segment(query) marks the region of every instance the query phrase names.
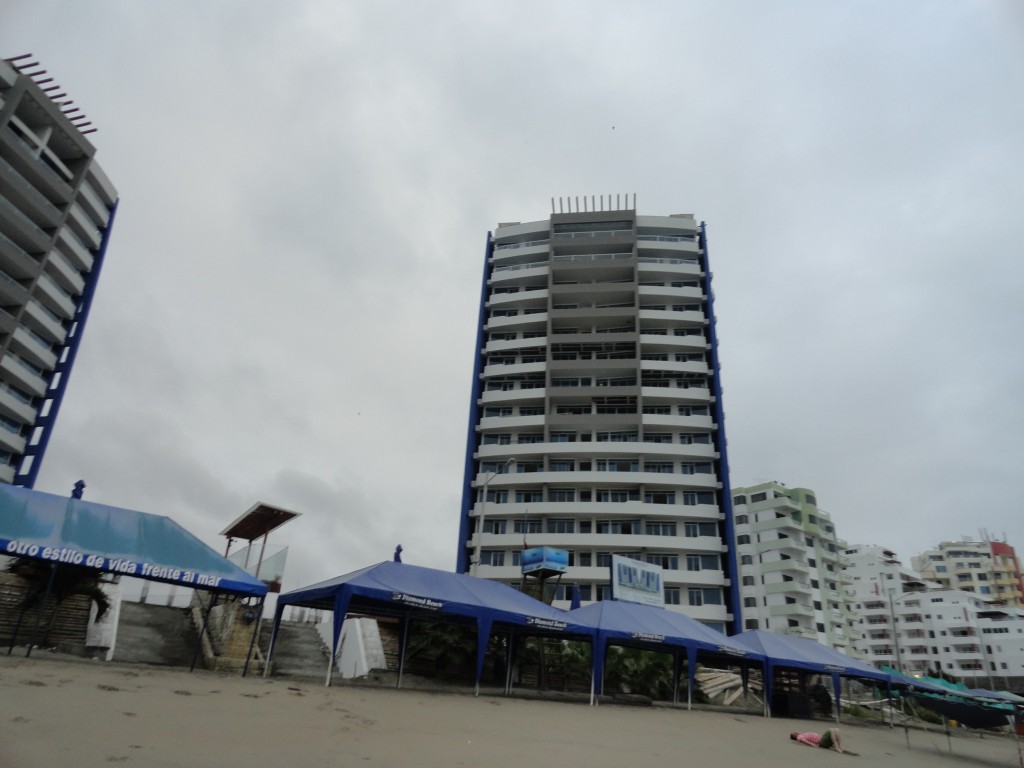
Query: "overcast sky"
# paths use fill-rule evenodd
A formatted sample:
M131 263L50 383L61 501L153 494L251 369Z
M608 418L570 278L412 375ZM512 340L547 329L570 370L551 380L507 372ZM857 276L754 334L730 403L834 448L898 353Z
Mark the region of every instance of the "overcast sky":
M0 57L32 52L99 130L91 139L122 200L93 310L37 488L64 495L82 477L93 501L168 515L220 550L218 531L258 499L303 513L270 541L291 546L287 590L389 558L400 541L409 563L454 568L475 331L486 234L499 222L544 219L557 196L635 193L642 214L693 213L708 224L733 486L772 480L813 489L846 541L891 546L904 560L939 541L989 533L1024 549L1020 493L1024 451L1024 259L1024 6L1008 0L889 2L341 2L182 2L5 0L0 7Z

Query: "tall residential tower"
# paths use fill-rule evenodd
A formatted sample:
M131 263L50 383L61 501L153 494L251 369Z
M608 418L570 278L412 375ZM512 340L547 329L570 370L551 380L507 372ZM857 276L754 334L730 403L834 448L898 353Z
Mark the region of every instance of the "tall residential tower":
M715 323L704 226L690 215L648 216L591 198L589 210L561 211L542 221L502 224L488 237L476 348L458 549L458 570L518 585L523 547L549 546L569 551L569 570L560 580L555 599L565 601L576 583L583 603L610 597L610 556L618 554L662 566L665 604L724 631L738 629L739 611Z
M26 57L0 61L0 482L33 486L69 378L100 271L116 204L116 192L94 159L95 149L86 137L88 122L37 64Z

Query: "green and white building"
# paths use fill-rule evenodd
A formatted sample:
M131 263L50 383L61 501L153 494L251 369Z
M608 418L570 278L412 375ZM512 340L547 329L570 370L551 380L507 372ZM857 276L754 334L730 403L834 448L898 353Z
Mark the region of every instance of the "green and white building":
M845 652L852 651L854 642L858 637L845 588L843 542L839 540L829 514L818 507L815 492L806 488L790 488L776 481L749 487L733 487L732 494L743 625L744 629L761 629L813 639Z

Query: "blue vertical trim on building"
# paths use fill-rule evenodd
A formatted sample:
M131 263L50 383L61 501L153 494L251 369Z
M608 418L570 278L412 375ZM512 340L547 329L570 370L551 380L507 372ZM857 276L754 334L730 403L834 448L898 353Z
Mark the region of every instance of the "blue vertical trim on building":
M69 382L70 375L82 338L101 272L119 201L115 201L98 249L94 256L92 268L86 277L81 298L69 332L50 380L52 386L53 378L59 378L52 390L48 387L45 398L51 401L46 417L41 415L41 407L29 438L34 437L38 430L38 440L33 444L27 446L12 485L33 488L37 479L48 443ZM26 463L30 463L28 470L24 470Z
M476 472L476 464L474 457L478 444L477 426L479 422L479 403L482 393L482 373L485 357L483 352L484 344L484 330L486 315L487 289L494 246L493 239L489 231L487 238L475 345L473 381L470 397L464 468L463 492L460 517L456 572L461 573L469 572L470 566L470 551L466 543L470 539L471 527L470 512L474 503L474 489L472 485Z
M724 535L726 546L726 575L730 579L729 598L730 611L733 617L732 633L737 634L742 631L742 615L740 595L740 578L737 565L735 536L724 411L722 396L719 355L711 271L709 265L705 223L701 222L699 233L699 244L704 275L704 288L707 299L707 308L712 375L712 393L715 398L715 421L718 426L716 437L716 449L720 455L719 466L719 475L722 485L719 502L724 518Z

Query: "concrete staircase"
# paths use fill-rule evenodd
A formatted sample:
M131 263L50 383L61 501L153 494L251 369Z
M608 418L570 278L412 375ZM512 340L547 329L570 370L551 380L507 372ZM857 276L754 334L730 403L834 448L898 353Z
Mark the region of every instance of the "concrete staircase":
M328 654L314 625L309 623L282 621L275 646L272 661L272 671L275 676L296 677L317 677L322 678L326 675ZM265 654L269 646L273 622L269 619L264 619L260 637L260 646Z
M197 632L193 627L187 609L122 601L113 661L170 666L190 666L197 643Z

